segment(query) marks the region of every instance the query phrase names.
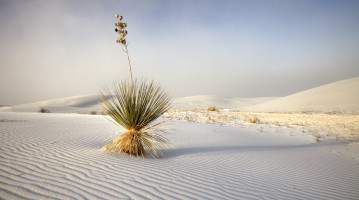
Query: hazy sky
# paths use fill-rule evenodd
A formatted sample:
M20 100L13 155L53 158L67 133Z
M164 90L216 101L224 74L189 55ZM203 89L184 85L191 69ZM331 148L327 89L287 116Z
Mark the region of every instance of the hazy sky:
M115 14L120 13L128 24L128 33L129 51L135 77L152 79L158 82L175 97L207 94L232 97L284 96L324 84L357 76L359 75L359 1L335 0L232 0L210 0L206 1L196 0L153 0L104 1L78 0L0 0L0 105L10 105L78 95L97 94L106 86L110 86L116 81L129 77L127 60L121 46L115 42L117 35L114 30Z

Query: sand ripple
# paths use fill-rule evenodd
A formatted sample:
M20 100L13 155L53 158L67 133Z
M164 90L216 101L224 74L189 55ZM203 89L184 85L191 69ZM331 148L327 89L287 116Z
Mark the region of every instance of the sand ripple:
M334 141L316 143L309 137L257 131L232 127L222 127L218 125L179 122L173 121L173 128L178 130L167 136L177 148L164 150L165 156L161 159L141 159L120 155L109 155L101 150L111 136L122 130L100 116L92 116L65 114L11 113L0 113L0 199L7 199L359 199L359 163L345 149L344 145Z

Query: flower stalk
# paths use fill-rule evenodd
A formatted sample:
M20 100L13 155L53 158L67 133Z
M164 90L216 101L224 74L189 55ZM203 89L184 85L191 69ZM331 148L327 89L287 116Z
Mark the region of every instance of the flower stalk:
M127 44L124 44L125 50L127 56L129 67L130 72L130 76L131 84L133 84L133 80L132 75L131 65L130 58L128 52Z
M130 75L131 85L133 84L132 71L130 59L128 51L126 39L125 36L129 33L124 29L127 27L127 23L122 22L123 16L121 16L118 14L115 15L115 16L119 21L120 22L116 22L115 25L118 28L115 28L115 31L119 34L119 38L116 41L116 42L121 44L125 47L125 51L127 56L129 67Z

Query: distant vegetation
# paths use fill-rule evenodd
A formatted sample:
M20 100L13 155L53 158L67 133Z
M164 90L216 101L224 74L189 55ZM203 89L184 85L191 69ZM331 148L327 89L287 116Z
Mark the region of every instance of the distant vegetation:
M90 111L89 114L92 115L97 115L98 114L97 111Z
M49 110L45 108L41 108L38 112L43 113L50 113L50 110Z
M251 117L247 117L245 120L246 122L253 123L259 123L260 121L260 119L256 116L249 116Z

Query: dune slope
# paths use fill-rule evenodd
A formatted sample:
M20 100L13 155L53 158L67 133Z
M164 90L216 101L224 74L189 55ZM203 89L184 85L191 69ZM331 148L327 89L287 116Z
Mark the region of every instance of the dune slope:
M274 100L255 105L243 107L241 109L242 111L261 112L329 112L335 112L354 113L359 112L359 77L347 79L318 87Z

